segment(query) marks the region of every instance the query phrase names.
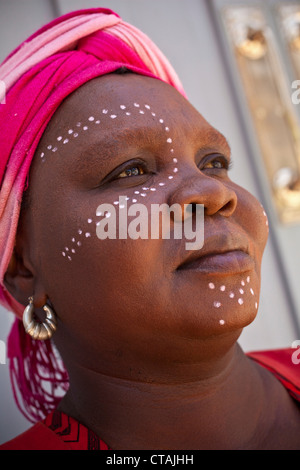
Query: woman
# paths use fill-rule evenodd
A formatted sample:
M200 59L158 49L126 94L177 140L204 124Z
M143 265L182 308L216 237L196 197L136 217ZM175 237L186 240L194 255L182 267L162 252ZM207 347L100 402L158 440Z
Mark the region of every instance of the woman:
M267 219L263 208L255 198L229 179L230 149L226 139L203 118L187 100L178 78L170 65L149 39L108 10L96 9L71 13L45 26L9 57L0 70L8 91L1 117L3 132L1 143L1 300L18 315L9 340L12 382L19 407L38 424L1 448L10 449L300 449L299 380L289 350L245 355L236 343L242 329L254 320L258 310L261 260L268 235ZM198 207L204 207L204 246L187 251L185 238L120 236L121 231L130 224L130 209L137 204L150 214L154 203L182 209L179 215L170 211L171 234L178 219L183 222L190 218L195 226ZM118 227L117 236L100 237L116 223ZM50 345L55 344L66 368L66 374ZM68 390L62 399L56 396L57 384ZM51 389L43 387L47 371Z

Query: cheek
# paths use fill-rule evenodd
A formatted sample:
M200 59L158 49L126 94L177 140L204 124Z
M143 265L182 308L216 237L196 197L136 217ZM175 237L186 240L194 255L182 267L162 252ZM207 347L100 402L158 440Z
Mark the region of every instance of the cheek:
M172 131L163 117L159 116L152 108L149 104L142 104L135 102L128 106L121 104L115 114L109 114L107 109L100 110L100 115L117 121L119 118L132 119L132 117L140 119L149 119L156 120L164 134L170 161L170 165L168 171L151 185L144 185L143 187L127 189L122 194L115 194L112 196L107 196L104 201L100 196L98 201L89 205L86 211L86 218L81 218L81 222L74 226L73 231L66 236L59 249L60 255L64 258L67 263L75 260L77 256L84 254L84 247L88 246L87 241L97 235L101 238L100 232L105 237L103 226L105 231L109 233L108 237L118 236L119 219L125 220L127 227L123 227L122 231L123 235L130 236L128 229L128 216L124 217L124 212L128 212L131 206L137 204L142 204L148 212L149 206L151 202L161 202L162 195L166 188L175 181L178 174L178 160L174 156L175 151L174 146L175 144ZM81 122L77 123L78 128L88 131L90 125L98 125L102 122L93 116L88 117L88 126L83 126ZM64 138L59 135L58 140L64 144L69 143L69 138ZM74 137L80 135L71 129L67 132ZM52 144L47 148L53 151ZM43 161L46 155L43 151ZM117 227L113 227L114 222ZM157 197L158 201L154 201Z
M267 215L263 207L256 198L246 191L237 186L236 191L238 198L238 203L235 214L236 221L243 231L248 237L250 245L250 250L255 260L255 269L252 273L246 274L232 282L228 280L224 282L212 279L207 284L206 289L214 312L216 312L220 328L234 321L233 311L236 315L235 323L242 322L244 326L252 321L255 317L259 307L260 287L260 277L261 261L268 237L269 231L269 225ZM228 317L228 311L232 312Z
M250 239L256 256L260 262L269 236L269 224L267 214L261 203L251 194L242 188L238 187L237 191L238 199L237 215L241 226Z

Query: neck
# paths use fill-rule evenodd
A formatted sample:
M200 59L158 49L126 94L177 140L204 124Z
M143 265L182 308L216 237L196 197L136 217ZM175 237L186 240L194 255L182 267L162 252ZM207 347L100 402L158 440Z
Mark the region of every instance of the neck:
M70 389L60 405L62 411L72 416L92 430L113 449L133 450L138 449L218 449L243 448L251 446L258 427L262 430L262 411L268 407L265 401L264 379L256 366L243 353L236 344L226 355L210 366L210 374L207 365L200 379L184 380L175 383L170 380L133 381L109 376L78 366L69 368L70 378Z

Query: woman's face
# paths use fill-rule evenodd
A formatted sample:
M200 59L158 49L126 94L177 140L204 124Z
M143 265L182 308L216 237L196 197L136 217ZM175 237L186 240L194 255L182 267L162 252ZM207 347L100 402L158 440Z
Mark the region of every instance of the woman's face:
M267 238L267 219L259 201L229 179L230 150L225 138L208 123L174 88L157 80L129 73L124 75L113 74L93 80L80 88L63 103L52 119L39 145L30 175L31 206L24 217L30 240L30 251L35 269L36 289L42 289L50 300L59 319L59 326L55 337L63 356L70 355L82 364L90 364L102 371L129 375L139 362L141 370L146 363L194 359L204 339L240 334L240 330L255 318L259 301L261 259ZM202 249L186 250L186 238L176 239L172 238L173 220L170 239L148 237L143 239L121 238L99 239L96 230L114 220L113 210L101 211L98 206L105 203L116 209L116 225L133 204L142 204L151 219L152 204L194 204L204 205L204 245ZM139 214L121 220L127 227ZM120 204L120 195L126 203Z

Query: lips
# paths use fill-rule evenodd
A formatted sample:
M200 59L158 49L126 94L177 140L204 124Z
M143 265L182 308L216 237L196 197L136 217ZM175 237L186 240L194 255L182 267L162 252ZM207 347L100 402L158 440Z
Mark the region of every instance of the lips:
M225 232L216 234L205 239L203 249L192 251L177 268L178 271L198 271L203 273L218 274L230 274L246 272L254 268L254 260L250 253L249 244L246 237L236 233Z

